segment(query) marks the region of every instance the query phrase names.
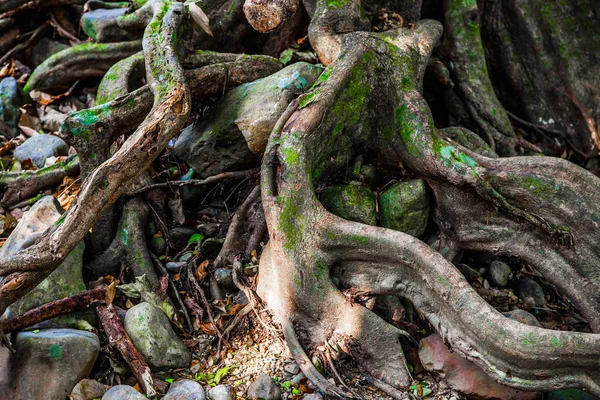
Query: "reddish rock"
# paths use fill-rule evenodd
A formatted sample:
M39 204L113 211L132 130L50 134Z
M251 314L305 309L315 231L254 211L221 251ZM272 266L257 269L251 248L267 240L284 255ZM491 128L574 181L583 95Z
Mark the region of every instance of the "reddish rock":
M456 353L450 351L443 341L439 334L433 334L421 340L419 350L419 357L424 368L429 371L438 373L444 377L450 387L468 396L472 399L503 400L528 400L537 398L539 393L526 392L513 389L498 383L491 378L480 368L470 361L465 359Z

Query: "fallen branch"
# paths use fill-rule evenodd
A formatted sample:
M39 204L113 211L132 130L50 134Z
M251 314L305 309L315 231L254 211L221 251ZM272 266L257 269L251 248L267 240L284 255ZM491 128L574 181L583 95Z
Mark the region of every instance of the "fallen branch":
M0 329L5 333L9 333L21 330L25 328L46 320L75 311L79 311L85 309L95 303L107 301L107 286L101 286L83 293L50 302L30 310L16 317L5 320L0 320Z
M122 322L112 304L98 306L96 310L100 320L101 324L104 329L107 336L112 347L118 351L130 367L134 376L135 376L143 391L148 397L155 396L156 392L153 386L153 381L150 369L140 352L136 348L125 330Z

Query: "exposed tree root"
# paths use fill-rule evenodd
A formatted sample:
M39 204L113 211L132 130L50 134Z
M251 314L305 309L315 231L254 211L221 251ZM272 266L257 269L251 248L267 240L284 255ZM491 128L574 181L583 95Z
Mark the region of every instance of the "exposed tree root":
M216 268L232 265L234 258L242 254L249 255L252 250L256 250L260 242L265 236L267 232L262 205L260 201L260 187L256 186L236 212L231 221L224 244L214 263Z
M258 292L287 327L286 339L291 347L298 347L295 331L309 347L334 339L373 376L396 387L407 385L410 380L398 338L402 333L362 306L350 304L339 290L347 288L372 295L397 294L410 299L438 330L455 351L477 363L499 382L524 390L546 390L569 387L584 387L596 394L600 393L600 380L594 364L600 354L600 335L554 331L527 326L505 318L482 299L453 265L421 241L403 233L342 220L327 212L316 200L313 189L328 173L342 168L360 154L377 156L373 159L381 167L392 167L401 162L433 183L446 182L435 193L441 204L439 224L459 239L460 246L489 249L498 244L495 235L504 230L501 252L522 255L527 248L531 255L523 258L536 268L550 269L550 262L562 262L547 278L575 301L597 330L598 300L597 248L588 232L598 230L595 216L599 200L585 187L599 187L600 181L591 174L563 160L536 157L492 158L480 156L439 134L433 125L431 114L419 92L427 58L441 34L440 25L432 21L421 21L413 28L379 34L353 33L341 37L340 56L331 64L313 90L299 98L300 108L290 116L282 132L274 130L262 168L262 195L271 241L261 260ZM558 256L542 262L534 256L534 239ZM500 216L502 222L484 225L485 211ZM484 213L474 213L473 204L484 204ZM515 238L522 231L531 232L522 242ZM339 104L345 104L346 119L339 114ZM336 276L341 283L338 290L329 277ZM571 239L567 244L561 240L561 232Z
M65 160L48 167L35 171L14 172L0 173L0 188L4 188L4 193L1 202L8 206L12 206L39 193L42 190L54 187L61 183L66 176L75 176L80 172L79 159L76 155Z
M412 26L379 33L366 32L371 28L359 2L305 1L310 16L309 39L320 60L328 67L310 91L291 103L274 128L262 165L260 190L270 241L261 258L258 292L281 321L285 338L303 373L326 394L339 397L353 396L324 379L308 356L322 343L352 355L370 376L394 388L407 386L412 380L402 351L401 337L409 335L343 294L348 292L371 295L399 295L410 299L456 352L476 363L501 383L526 391L581 387L599 396L600 335L541 329L510 320L491 308L448 260L462 249L484 250L520 258L538 270L576 304L596 334L600 331L600 274L597 267L600 251L593 234L600 226L599 178L567 162L552 158L524 157L498 158L490 148L475 140L464 142L464 127L438 131L422 93L423 77L431 55L442 35L441 24L427 19ZM193 98L222 93L227 87L270 74L282 66L274 59L201 51L181 56L189 20L184 4L163 0L150 0L134 11L114 20L119 27L145 28L141 54L137 42L90 46L85 56L66 59L64 52L47 61L31 77L27 90L56 86L83 77L107 73L101 85L98 106L69 116L60 133L78 149L84 181L77 202L36 244L0 262L0 312L43 280L86 235L103 212L124 194L187 122ZM346 221L326 211L316 198L314 189L361 156L385 171L403 165L427 181L436 196L436 218L442 234L439 253L416 238L397 231ZM488 78L474 4L447 0L445 54L454 65L449 71L434 71L447 88L454 86L482 135L503 154L515 154L515 146L537 150L517 138ZM128 197L116 237L94 265L99 274L112 269L124 255L135 276L143 274L156 281L141 229L148 210L140 199ZM110 305L98 309L112 344L118 347L148 395L154 394L148 367L134 354ZM269 30L298 15L297 0L270 2L247 0L247 12L258 29ZM232 240L240 233L238 221L258 204L256 188L238 211L218 264L234 263L236 278L239 261L231 257L245 245ZM188 280L197 303L203 304L222 344L227 344L227 333L218 329L203 291L188 264ZM236 28L242 1L236 0L231 15L225 16L220 6L208 14L222 16L223 26L210 26L213 31ZM257 212L256 225L244 250L256 247L262 220ZM407 14L417 20L420 1L410 1ZM121 134L128 138L113 155L110 147ZM202 32L196 32L195 43L209 43ZM248 27L240 25L233 37Z
M117 229L117 233L111 244L103 253L96 257L89 265L95 277L99 277L111 274L115 274L115 270L123 264L128 267L134 277L145 275L150 283L155 286L158 282L158 277L154 270L151 256L146 244L145 231L145 226L148 219L149 209L147 205L139 198L134 198L127 201L123 207L123 213Z

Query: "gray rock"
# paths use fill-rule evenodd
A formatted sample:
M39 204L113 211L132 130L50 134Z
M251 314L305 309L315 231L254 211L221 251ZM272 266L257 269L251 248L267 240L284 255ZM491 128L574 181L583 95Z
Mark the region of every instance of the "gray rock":
M233 302L236 304L240 304L244 305L249 304L249 300L244 292L240 290L236 296L234 297Z
M50 38L45 37L40 39L32 49L32 56L33 66L36 67L42 63L45 60L54 54L59 52L65 49L69 48L69 46L61 42L50 39Z
M209 390L208 395L209 400L233 400L234 398L232 389L230 385L223 384L216 386Z
M49 329L36 332L19 332L13 342L16 351L14 355L4 347L0 348L0 397L4 400L20 400L25 399L32 400L65 399L79 381L88 376L91 371L100 349L100 344L97 336L93 333L68 329Z
M214 277L219 286L230 289L235 289L237 288L234 283L233 278L233 273L231 269L223 268L219 268L214 271Z
M150 240L149 244L149 248L153 253L154 254L158 256L164 255L166 251L166 242L164 238L165 237L155 237Z
M546 302L545 294L542 287L536 282L530 279L520 279L515 286L515 293L520 299L524 301L531 296L536 306L543 306Z
M460 263L460 264L456 265L459 270L465 277L469 283L471 283L481 276L480 272L476 270L465 264Z
M316 393L310 393L312 394L308 394L302 397L302 400L323 400L323 398L320 394Z
M92 379L83 379L74 387L70 395L70 400L87 400L98 399L102 397L110 387Z
M426 228L429 215L429 197L423 180L418 179L395 184L380 194L378 199L379 207L380 224L384 227L404 232L413 236L417 237L423 234Z
M0 258L15 254L21 250L29 246L48 228L56 223L64 211L62 209L59 202L52 196L45 196L34 204L29 211L26 212L2 247L0 247Z
M298 365L294 362L293 362L285 365L284 364L284 369L287 373L291 375L295 375L299 373L300 371L300 369Z
M322 204L327 210L340 217L349 220L371 225L376 225L377 221L376 214L376 202L374 194L367 186L356 183L350 183L352 184L334 186L327 188L321 195L320 200Z
M265 374L260 374L254 382L248 387L247 392L248 397L253 400L263 399L266 400L277 400L281 398L281 391L280 387L276 384L270 376Z
M21 162L27 159L31 159L34 164L39 168L43 168L45 164L46 158L54 156L67 156L69 147L61 138L47 134L39 134L28 139L14 150L14 158Z
M292 100L309 88L315 82L322 70L318 67L304 62L300 62L291 65L272 75L237 87L230 91L216 109L212 117L204 121L194 124L183 130L174 147L174 154L180 159L187 162L196 172L202 178L219 172L244 168L259 162L270 134L278 118Z
M82 258L85 246L81 242L65 259L60 266L28 294L10 306L4 316L9 318L46 303L84 292L86 288L82 275ZM0 249L0 257L10 256L30 246L40 234L57 222L63 211L58 202L53 196L46 196L36 202L29 211L25 213L19 223L5 243ZM88 315L84 319L91 323L94 322L93 312L66 314L27 329L33 329L40 327L77 327L82 315Z
M194 381L190 380L179 380L171 385L166 395L162 400L205 400L206 398L204 390L202 386L198 383Z
M113 387L106 392L102 398L102 400L147 400L146 396L137 391L133 387L126 385L119 385Z
M83 14L81 18L80 25L87 36L98 42L114 42L127 40L130 36L129 32L119 27L115 22L117 18L125 14L128 8L117 8L113 9L97 9Z
M191 361L191 354L173 330L166 315L159 309L148 303L144 302L129 309L126 314L124 325L127 332L135 346L140 352L151 367L157 369L180 368L188 367Z
M511 311L503 314L508 318L515 320L521 323L537 327L541 327L541 325L534 315L524 310L520 309L516 309Z
M62 124L67 117L68 116L52 108L48 108L41 116L42 127L47 131L55 132L59 130Z
M490 282L496 287L503 288L507 286L511 271L510 267L506 263L497 260L492 262L489 268L488 273L488 278Z
M19 107L21 102L21 98L17 82L13 77L8 77L0 80L0 134L8 138L15 138L19 133L17 125L21 114Z

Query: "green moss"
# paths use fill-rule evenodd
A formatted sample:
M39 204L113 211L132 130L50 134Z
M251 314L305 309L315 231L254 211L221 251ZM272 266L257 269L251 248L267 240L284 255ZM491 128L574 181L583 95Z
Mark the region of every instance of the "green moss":
M296 149L289 147L285 147L287 148L280 148L280 151L283 155L285 159L286 164L291 165L297 165L300 159L300 155L299 153Z
M302 210L302 207L304 203L302 198L298 196L293 196L289 198L283 199L279 197L278 201L283 203L283 210L280 215L279 225L279 229L284 233L285 237L283 242L283 246L285 250L291 251L295 250L296 246L302 241L302 232L304 228L304 222Z

